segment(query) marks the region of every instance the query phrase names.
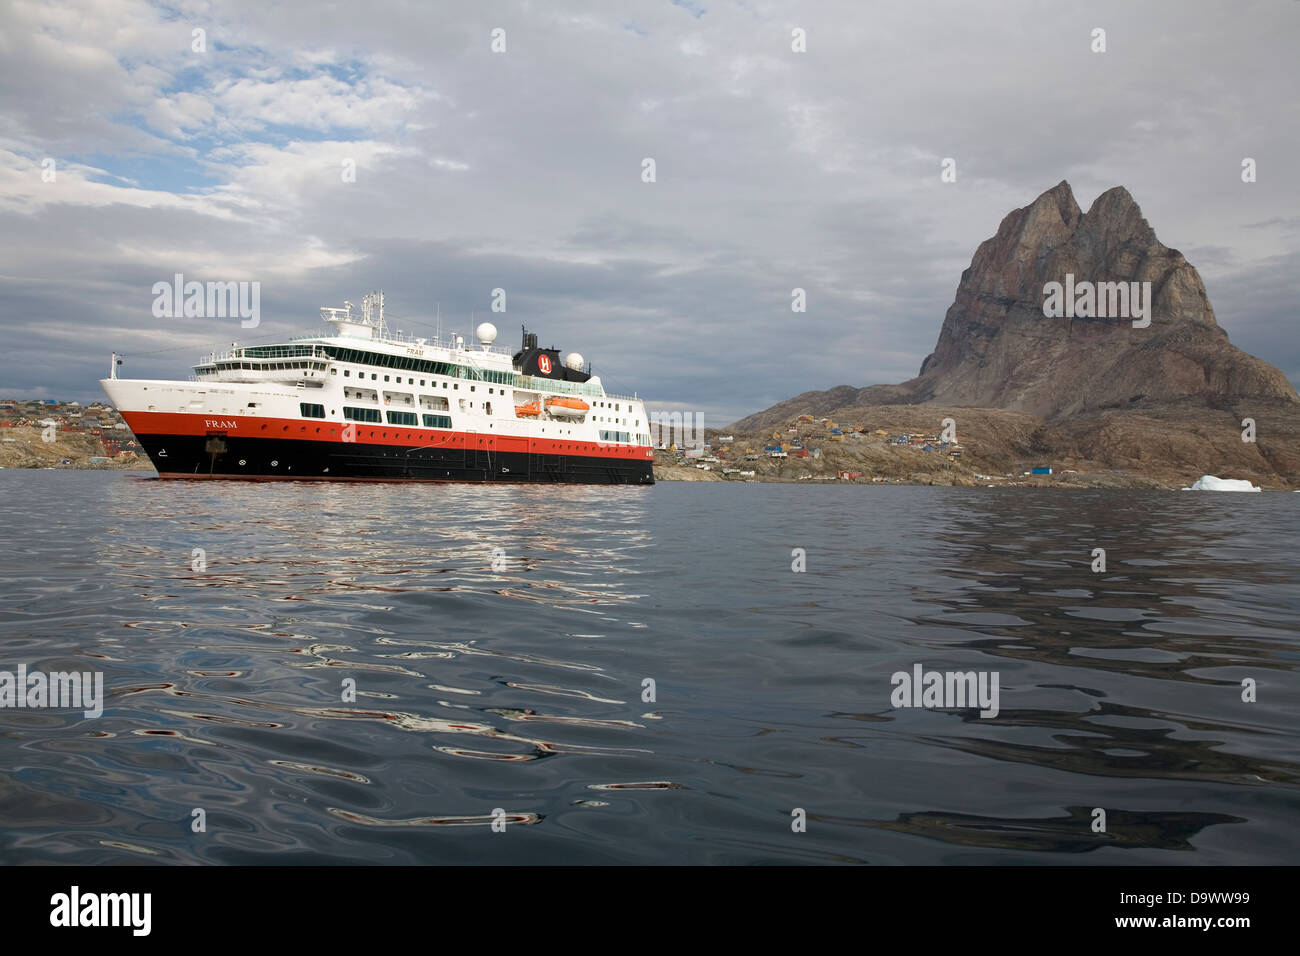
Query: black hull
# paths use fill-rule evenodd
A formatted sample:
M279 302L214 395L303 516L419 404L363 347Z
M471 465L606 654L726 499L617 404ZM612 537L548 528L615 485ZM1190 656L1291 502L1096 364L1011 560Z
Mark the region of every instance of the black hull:
M356 480L537 483L654 484L652 460L571 455L536 454L467 448L404 447L389 445L295 440L281 441L223 436L217 441L205 436L147 435L136 436L162 478L216 479Z

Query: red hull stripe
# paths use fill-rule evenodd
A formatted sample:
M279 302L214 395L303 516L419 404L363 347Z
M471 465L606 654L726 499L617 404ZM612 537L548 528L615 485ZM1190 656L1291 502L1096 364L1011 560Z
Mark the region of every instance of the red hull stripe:
M646 459L649 446L610 444L561 438L512 436L502 434L419 428L369 423L201 414L128 411L119 411L135 436L160 435L228 435L234 437L289 441L296 440L350 442L407 447L479 448L494 451L557 455L578 455L616 459Z

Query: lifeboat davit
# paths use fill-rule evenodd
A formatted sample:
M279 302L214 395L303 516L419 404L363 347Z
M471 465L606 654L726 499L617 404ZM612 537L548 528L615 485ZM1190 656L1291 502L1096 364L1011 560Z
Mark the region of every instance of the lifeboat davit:
M541 405L540 401L535 401L520 405L515 406L516 417L538 417L541 413Z
M580 418L585 416L590 409L590 405L580 399L568 397L548 397L546 401L546 409L553 417L574 418Z

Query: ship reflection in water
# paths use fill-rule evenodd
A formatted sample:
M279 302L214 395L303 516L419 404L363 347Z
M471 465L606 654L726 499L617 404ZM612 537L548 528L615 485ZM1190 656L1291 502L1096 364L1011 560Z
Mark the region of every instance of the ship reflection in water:
M0 711L0 857L9 862L419 863L442 862L1300 863L1300 706L1294 557L1300 524L1285 497L913 488L662 484L650 487L173 483L94 473L7 473L5 527L32 530L5 536L2 576L8 665L102 671L108 699L99 720L64 710ZM915 667L999 674L998 716L982 720L973 708L892 708L890 675ZM807 573L790 571L794 547L807 549ZM1258 682L1258 701L1242 702L1242 679ZM1091 571L1095 547L1107 549L1107 571ZM806 833L791 827L793 809L806 811ZM193 832L191 811L202 807L207 828Z

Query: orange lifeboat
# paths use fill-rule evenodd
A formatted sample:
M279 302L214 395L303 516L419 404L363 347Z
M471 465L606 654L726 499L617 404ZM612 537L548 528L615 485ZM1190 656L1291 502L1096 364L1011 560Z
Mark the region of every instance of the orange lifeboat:
M590 405L581 399L558 396L546 398L546 409L554 417L579 418L585 416L590 409Z
M538 417L541 413L541 405L540 401L535 401L515 406L516 417Z

